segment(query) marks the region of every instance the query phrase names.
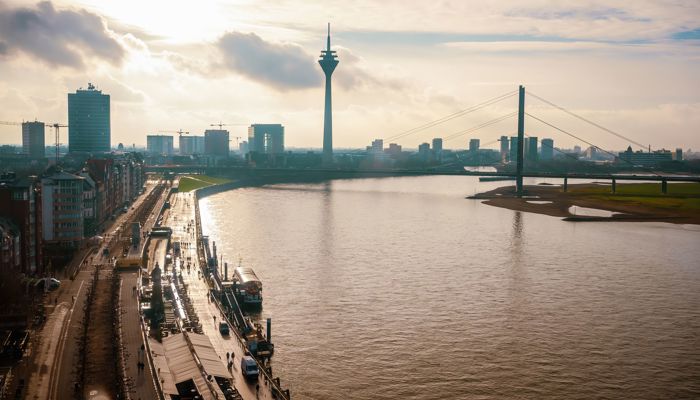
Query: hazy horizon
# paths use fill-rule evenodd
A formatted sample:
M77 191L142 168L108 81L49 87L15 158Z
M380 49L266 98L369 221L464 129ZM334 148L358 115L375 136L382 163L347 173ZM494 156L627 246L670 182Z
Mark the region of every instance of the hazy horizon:
M285 126L285 146L292 148L321 148L323 126L323 75L317 60L326 38L326 22L331 22L332 46L341 61L333 77L334 142L337 148L365 148L373 139L389 137L524 86L527 90L652 148L700 148L700 79L696 71L700 54L700 2L620 1L613 6L601 1L585 1L570 5L556 5L541 1L482 3L382 2L361 1L348 8L344 2L282 1L273 6L254 1L205 1L189 7L162 1L141 2L88 0L43 2L0 1L0 121L38 120L67 123L67 95L91 82L111 96L112 143L145 145L146 135L181 129L200 135L218 121L231 124L280 123ZM496 105L395 141L409 149L437 137L447 137L515 110L518 100L513 97ZM620 150L631 144L587 125L529 96L526 110L607 149ZM481 138L482 145L515 132L516 120L511 118L473 133L445 141L445 148L464 149L471 138ZM527 135L553 138L557 147L588 146L531 119L526 120ZM21 128L0 124L0 143L21 143ZM247 125L227 127L233 136L246 137ZM47 145L53 142L51 130L47 129ZM66 130L61 132L63 143L67 142Z

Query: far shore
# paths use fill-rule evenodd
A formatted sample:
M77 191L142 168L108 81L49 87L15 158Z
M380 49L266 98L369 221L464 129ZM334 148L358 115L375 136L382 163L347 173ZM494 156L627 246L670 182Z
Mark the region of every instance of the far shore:
M659 184L635 183L618 185L614 195L609 184L586 183L588 184L570 184L566 193L559 185L537 185L525 186L522 198L516 195L514 186L503 187L469 197L470 199L483 200L483 204L515 210L559 217L569 221L605 221L628 222L666 222L680 224L700 224L700 184L693 183L669 185L669 194L661 194ZM575 215L568 210L573 206L608 211L614 213L610 216L597 216ZM541 204L533 202L549 202Z

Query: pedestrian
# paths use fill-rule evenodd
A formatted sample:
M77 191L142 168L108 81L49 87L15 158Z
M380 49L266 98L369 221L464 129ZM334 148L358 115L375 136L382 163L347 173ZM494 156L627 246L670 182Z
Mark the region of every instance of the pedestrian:
M230 358L230 354L228 351L226 354L227 360L231 359Z
M54 304L57 305L57 296L54 300Z

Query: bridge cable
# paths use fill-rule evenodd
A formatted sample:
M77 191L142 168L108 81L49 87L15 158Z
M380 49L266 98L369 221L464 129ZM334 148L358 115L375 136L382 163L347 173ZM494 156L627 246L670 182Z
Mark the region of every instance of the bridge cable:
M616 159L623 161L629 164L634 167L637 167L634 163L624 158L618 156L613 153L602 148L579 137L556 126L533 115L529 113L525 112L525 116L526 115L540 122L565 134L583 142L607 154L612 156ZM641 168L644 169L653 174L659 176L663 176L649 168L645 168Z
M408 130L399 133L385 138L384 140L389 141L399 139L443 123L486 107L492 105L516 95L518 91L514 91L497 96L481 103L440 118L430 122Z
M476 126L460 131L454 133L446 137L444 140L445 141L451 140L464 135L470 133L497 123L503 121L516 115L517 115L517 112L513 112L508 114L498 117L486 122Z
M646 146L627 137L586 118L575 113L563 107L549 101L533 93L528 91L527 94L535 98L572 116L596 127L619 138L620 138L636 145L643 149L647 149L647 146Z

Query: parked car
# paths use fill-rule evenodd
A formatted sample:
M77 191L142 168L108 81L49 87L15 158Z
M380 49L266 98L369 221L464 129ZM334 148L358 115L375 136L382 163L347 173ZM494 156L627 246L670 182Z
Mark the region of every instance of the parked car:
M230 334L229 327L228 323L224 322L220 322L219 325L219 329L220 333L224 336L228 336Z
M243 356L241 362L241 371L245 378L257 378L259 374L259 370L257 364L254 359L250 356Z
M56 289L60 287L61 283L60 281L54 278L41 278L43 279L39 279L35 284L36 289L42 289L51 291Z

